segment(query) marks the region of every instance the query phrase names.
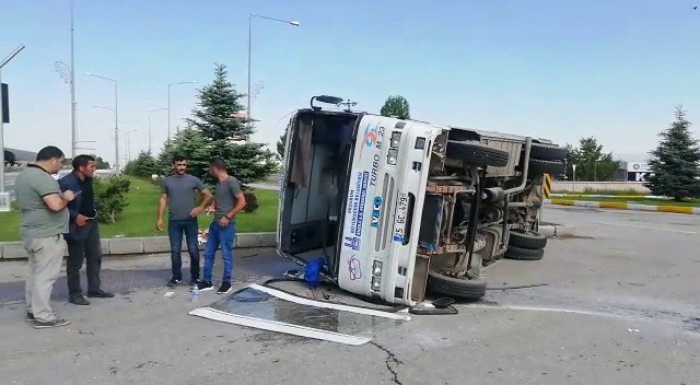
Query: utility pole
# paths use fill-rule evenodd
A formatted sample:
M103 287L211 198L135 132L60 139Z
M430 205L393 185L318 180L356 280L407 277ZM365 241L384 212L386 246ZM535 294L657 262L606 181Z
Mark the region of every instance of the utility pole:
M71 0L70 7L71 14L70 17L70 27L71 31L70 36L71 63L70 76L71 108L71 159L75 158L77 151L77 139L76 116L75 86L75 78L74 55L74 0Z

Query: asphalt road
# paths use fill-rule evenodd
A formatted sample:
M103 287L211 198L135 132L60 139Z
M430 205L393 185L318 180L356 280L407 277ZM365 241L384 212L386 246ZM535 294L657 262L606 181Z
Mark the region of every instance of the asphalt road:
M700 225L694 216L623 211L617 212L570 208L551 208L544 214L547 221L576 225L580 231L578 237L550 240L544 260L537 262L503 261L485 270L493 289L522 285L547 284L533 289L493 290L478 304L458 305L459 315L417 316L400 327L374 330L374 342L356 347L291 337L219 323L186 315L190 309L216 301L216 293L203 293L198 304L192 304L185 287L177 289L174 297L166 299L163 284L169 277L169 260L161 256L108 259L104 261L104 287L121 293L112 300L95 300L90 307L67 306L63 279L56 288L56 310L74 322L68 327L52 330L33 330L23 319L21 263L3 263L0 272L0 336L0 376L6 384L220 384L436 384L697 384L700 377L700 310L696 277L700 267ZM236 261L236 287L277 276L290 265L269 250L244 250ZM337 293L333 300L342 301L349 298Z

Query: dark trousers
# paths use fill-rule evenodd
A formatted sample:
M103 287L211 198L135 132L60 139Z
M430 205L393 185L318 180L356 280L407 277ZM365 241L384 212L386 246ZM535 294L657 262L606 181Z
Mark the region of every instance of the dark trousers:
M101 288L100 273L101 268L102 252L98 224L95 220L90 220L81 228L79 237L66 236L66 241L68 248L69 256L67 262L67 278L69 293L71 297L82 294L82 289L80 279L80 270L83 265L83 260L86 260L86 272L88 287L88 293L99 292Z
M190 269L191 283L195 283L199 280L200 268L199 248L198 239L198 223L196 219L189 219L187 220L170 220L168 226L168 232L171 248L172 278L178 280L182 281L182 261L181 256L183 232L185 235L188 251L190 258Z

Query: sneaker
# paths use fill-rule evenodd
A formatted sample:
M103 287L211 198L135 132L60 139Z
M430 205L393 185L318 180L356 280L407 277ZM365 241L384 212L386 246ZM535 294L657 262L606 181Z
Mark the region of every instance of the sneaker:
M25 320L28 322L34 322L35 318L33 314L34 313L28 312L26 314Z
M94 292L88 292L87 295L90 298L113 298L115 295L112 293L101 290Z
M231 284L228 282L223 282L217 292L217 294L224 294L229 293L232 289Z
M90 305L90 302L82 295L75 295L70 297L69 302L76 305Z
M167 284L168 287L174 287L180 284L181 282L181 280L179 280L172 278Z
M198 283L198 287L200 292L203 291L208 291L213 290L213 284L210 282L205 282L203 281Z
M65 326L71 323L70 322L70 321L65 319L59 318L54 319L56 320L46 322L34 320L34 329L52 328Z

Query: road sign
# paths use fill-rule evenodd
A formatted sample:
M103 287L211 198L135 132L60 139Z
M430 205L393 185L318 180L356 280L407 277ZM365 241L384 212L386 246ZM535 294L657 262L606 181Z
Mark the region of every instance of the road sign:
M551 197L552 183L552 178L550 174L544 174L544 180L542 188L543 188L543 194L546 199L548 199Z
M9 96L8 85L5 83L0 83L0 97L2 113L2 117L3 123L10 123L9 104Z

